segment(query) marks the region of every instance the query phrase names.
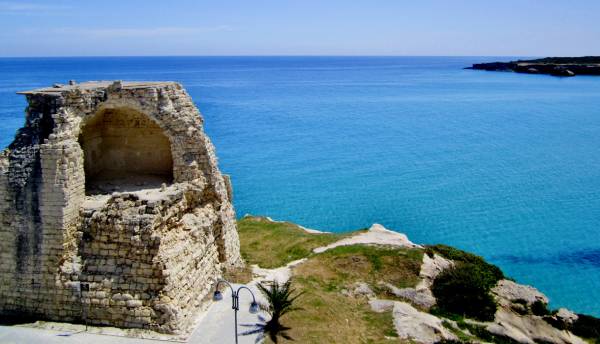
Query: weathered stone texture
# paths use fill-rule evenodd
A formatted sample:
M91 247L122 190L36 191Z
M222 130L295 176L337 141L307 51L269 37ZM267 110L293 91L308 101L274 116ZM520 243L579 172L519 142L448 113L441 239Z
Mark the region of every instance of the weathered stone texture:
M154 329L163 332L178 332L188 328L196 311L202 306L214 282L225 268L242 264L229 182L219 171L213 146L203 131L201 116L188 95L179 84L167 82L140 83L94 82L24 92L28 101L26 124L17 134L15 140L0 156L0 315L23 315L63 321L86 321L97 324ZM157 171L144 171L155 165Z

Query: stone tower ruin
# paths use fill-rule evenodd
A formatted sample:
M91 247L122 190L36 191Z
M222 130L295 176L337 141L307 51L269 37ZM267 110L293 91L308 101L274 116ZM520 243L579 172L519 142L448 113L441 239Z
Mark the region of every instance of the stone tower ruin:
M15 139L0 157L0 316L25 316L53 320L150 329L174 334L189 328L197 311L205 302L215 281L224 269L242 265L229 180L219 172L213 146L203 130L203 120L189 95L179 84L171 82L122 82L116 81L62 85L23 92L28 102L25 126L17 132Z

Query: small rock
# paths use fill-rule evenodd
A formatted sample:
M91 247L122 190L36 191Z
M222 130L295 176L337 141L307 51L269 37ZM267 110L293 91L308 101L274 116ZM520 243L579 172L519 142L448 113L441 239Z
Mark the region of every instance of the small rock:
M560 308L556 314L555 313L555 318L560 321L561 321L566 324L571 325L579 318L578 315L571 311L565 308Z
M575 73L568 69L563 67L555 67L553 71L552 70L551 75L555 76L570 77L575 76Z
M436 303L436 299L428 289L424 289L418 290L414 288L398 288L388 283L383 283L379 283L386 287L393 294L398 297L405 299L409 301L413 304L422 308L427 309L431 308Z
M395 302L393 312L394 324L399 337L403 339L411 340L418 343L431 344L436 343L443 339L448 340L459 340L452 332L445 328L440 318L424 312L419 311L409 304L402 302Z
M512 302L519 300L525 301L529 305L530 305L537 301L540 301L547 305L549 299L543 294L536 289L530 286L522 285L509 280L502 280L498 282L496 287L492 289L492 292L502 299Z
M453 262L437 254L434 254L433 258L429 257L426 253L423 256L423 261L419 275L422 280L419 284L416 289L421 289L425 288L429 289L432 285L436 277L443 271L453 266L454 264Z
M369 301L372 310L377 313L380 313L391 310L393 309L395 301L374 299L374 300Z
M369 286L369 285L363 282L358 282L353 286L355 286L354 291L353 290L355 296L362 295L360 296L372 297L375 295L373 291Z

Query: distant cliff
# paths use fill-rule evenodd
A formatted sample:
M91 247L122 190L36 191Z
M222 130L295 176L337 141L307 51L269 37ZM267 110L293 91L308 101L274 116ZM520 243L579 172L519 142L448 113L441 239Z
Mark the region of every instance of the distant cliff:
M521 60L506 62L498 62L474 64L466 69L493 71L510 71L519 73L536 74L547 74L555 76L595 75L600 75L600 56L586 56L584 57L551 57L529 60Z

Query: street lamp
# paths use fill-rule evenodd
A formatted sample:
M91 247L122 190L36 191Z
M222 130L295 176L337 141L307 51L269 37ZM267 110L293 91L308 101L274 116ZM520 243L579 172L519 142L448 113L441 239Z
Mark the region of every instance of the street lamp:
M237 313L239 309L239 294L242 289L247 290L252 296L253 300L250 305L249 312L252 314L256 314L259 310L259 306L255 299L253 292L246 286L241 285L236 291L230 283L225 280L219 279L215 287L216 289L213 295L213 301L221 301L223 298L223 294L218 290L219 284L223 283L227 284L231 290L232 294L232 308L234 311L234 317L235 321L234 325L235 337L235 343L238 344L237 319Z

